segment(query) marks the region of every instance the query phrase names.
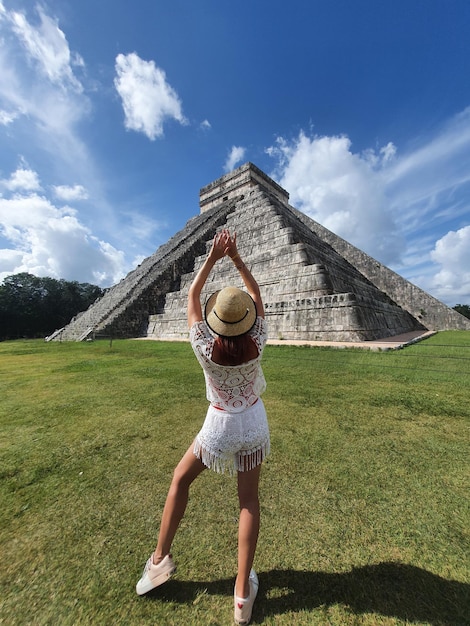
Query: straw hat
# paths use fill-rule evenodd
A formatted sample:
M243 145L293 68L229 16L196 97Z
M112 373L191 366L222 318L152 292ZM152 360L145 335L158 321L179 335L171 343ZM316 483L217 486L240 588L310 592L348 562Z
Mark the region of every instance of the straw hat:
M249 294L235 287L228 287L216 292L209 297L206 303L205 310L205 315L206 321L210 329L218 335L226 337L233 337L245 334L252 328L256 320L257 313L255 303Z

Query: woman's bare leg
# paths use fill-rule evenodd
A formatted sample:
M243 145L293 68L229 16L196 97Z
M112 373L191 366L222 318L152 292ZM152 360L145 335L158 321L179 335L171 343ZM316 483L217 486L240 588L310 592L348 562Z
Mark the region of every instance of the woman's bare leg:
M258 490L261 465L251 470L238 473L238 492L240 511L238 541L238 573L235 588L236 597L244 598L248 597L250 592L249 585L249 575L252 567L257 544L260 524L260 512Z
M206 468L200 459L195 456L193 451L194 445L192 443L174 470L173 478L168 493L162 515L158 541L153 557L154 564L158 564L166 555L170 553L172 543L177 530L186 509L189 493L189 488L192 483L202 471Z

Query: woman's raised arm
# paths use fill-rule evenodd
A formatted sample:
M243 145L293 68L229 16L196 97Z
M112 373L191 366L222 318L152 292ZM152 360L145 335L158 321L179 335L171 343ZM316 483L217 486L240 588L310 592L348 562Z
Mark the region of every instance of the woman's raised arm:
M202 309L200 299L201 291L215 263L225 255L225 249L227 245L227 241L230 237L228 231L224 230L215 235L210 251L204 263L190 286L188 294L188 305L187 309L188 325L190 329L194 323L203 320Z
M261 296L259 286L257 282L241 258L238 252L236 240L238 236L234 233L233 237L229 235L227 244L224 252L232 259L244 282L248 292L255 302L258 316L264 318L265 316L264 307Z

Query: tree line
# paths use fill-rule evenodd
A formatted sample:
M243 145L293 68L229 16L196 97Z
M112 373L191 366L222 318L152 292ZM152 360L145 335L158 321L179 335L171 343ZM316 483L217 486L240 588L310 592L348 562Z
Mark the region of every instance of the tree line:
M0 340L26 338L46 337L56 330L68 324L72 318L80 312L86 310L95 300L103 295L105 290L97 286L87 283L79 283L75 281L58 280L50 277L37 277L28 273L19 273L5 278L0 286Z
M470 319L470 305L466 305L458 304L453 307L458 313L459 313Z

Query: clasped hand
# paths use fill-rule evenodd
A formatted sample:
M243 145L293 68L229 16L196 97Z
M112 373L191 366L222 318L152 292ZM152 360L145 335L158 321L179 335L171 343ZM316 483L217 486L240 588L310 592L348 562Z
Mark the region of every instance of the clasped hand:
M226 256L234 257L238 254L236 242L236 232L232 237L228 229L224 229L215 235L209 255L212 260L216 261Z

